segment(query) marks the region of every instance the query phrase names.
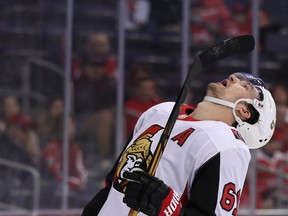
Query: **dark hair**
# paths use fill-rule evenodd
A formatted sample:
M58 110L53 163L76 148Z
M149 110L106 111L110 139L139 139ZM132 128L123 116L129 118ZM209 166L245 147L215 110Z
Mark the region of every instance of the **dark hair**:
M259 112L254 108L252 104L247 104L247 107L248 109L251 113L251 117L245 120L244 121L250 124L254 124L257 123L257 122L259 118ZM236 127L238 124L236 120L232 125L234 127Z
M245 121L250 124L254 124L257 123L257 122L259 118L259 112L254 108L252 104L248 104L248 108L251 113L251 117L246 120Z

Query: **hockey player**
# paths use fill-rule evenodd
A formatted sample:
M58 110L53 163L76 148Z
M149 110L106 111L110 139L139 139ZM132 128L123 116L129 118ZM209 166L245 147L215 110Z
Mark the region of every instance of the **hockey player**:
M111 171L106 178L106 187L99 191L95 196L85 207L82 216L109 215L128 215L130 208L139 211L138 215L176 215L211 216L236 215L250 159L249 148L260 148L270 140L274 131L276 118L275 103L270 93L261 79L246 73L234 73L221 82L209 83L207 93L203 101L198 104L196 108L186 105L182 105L178 118L175 124L157 169L155 176L149 175L146 171L174 104L170 102L161 103L147 110L139 119L135 127L133 135Z

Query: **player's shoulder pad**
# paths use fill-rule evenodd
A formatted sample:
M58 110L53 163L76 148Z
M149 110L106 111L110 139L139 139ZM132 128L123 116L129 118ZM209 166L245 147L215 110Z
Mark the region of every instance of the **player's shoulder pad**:
M136 124L134 129L134 133L140 129L143 125L152 120L155 122L158 120L162 119L166 119L170 114L172 110L175 103L173 102L162 102L164 103L160 103L154 106L153 106L144 112L139 118Z
M171 113L172 110L174 106L175 102L163 102L161 103L160 103L148 109L146 112L151 113L149 112L153 112L155 111L163 113L168 112L166 113Z

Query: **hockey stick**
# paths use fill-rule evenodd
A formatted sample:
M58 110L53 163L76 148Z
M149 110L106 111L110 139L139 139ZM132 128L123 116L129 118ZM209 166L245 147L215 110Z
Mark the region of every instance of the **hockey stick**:
M148 169L148 173L154 176L170 135L173 128L177 119L181 105L184 103L191 85L192 80L194 80L203 69L213 63L227 57L239 54L246 52L250 52L254 49L255 43L254 39L252 35L244 35L228 39L214 46L203 52L196 57L186 78L183 84L179 94L166 124L155 151L152 159L149 165ZM130 208L129 216L136 216L139 212Z

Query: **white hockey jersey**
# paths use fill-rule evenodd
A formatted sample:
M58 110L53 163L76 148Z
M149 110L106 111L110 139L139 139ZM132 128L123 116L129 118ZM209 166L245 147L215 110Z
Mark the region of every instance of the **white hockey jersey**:
M194 119L185 112L194 110L191 106L183 105L157 169L155 176L164 181L167 185L175 190L181 197L182 207L194 210L191 212L198 212L204 215L215 215L220 216L229 215L236 215L241 193L246 175L250 159L250 153L246 144L242 141L235 128L231 127L224 123L219 121L200 121ZM174 102L166 102L155 106L146 111L139 119L134 130L134 136L120 158L116 172L114 176L114 181L106 201L101 209L99 215L128 215L130 209L123 202L123 190L127 182L123 177L123 172L128 171L135 167L139 166L144 168L148 167L163 130L174 105ZM144 215L140 211L138 215Z

